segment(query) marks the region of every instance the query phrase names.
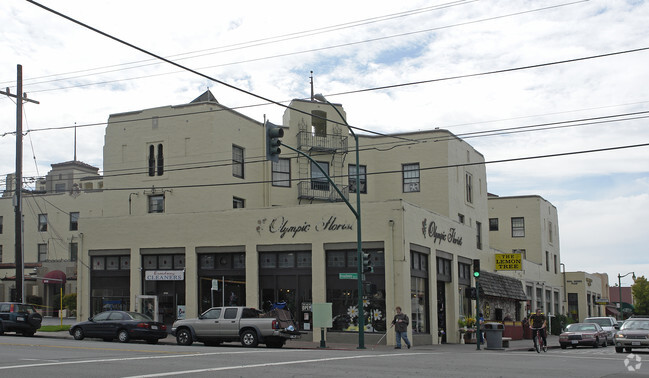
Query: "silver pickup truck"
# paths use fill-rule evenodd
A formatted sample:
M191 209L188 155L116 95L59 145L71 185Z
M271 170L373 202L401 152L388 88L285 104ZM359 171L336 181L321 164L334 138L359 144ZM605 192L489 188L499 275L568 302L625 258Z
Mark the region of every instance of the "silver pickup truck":
M287 340L300 338L300 334L290 318L287 311L277 310L273 314L267 313L265 314L258 310L251 308L231 306L233 307L213 307L206 311L197 318L178 320L172 326L172 335L176 337L177 343L181 345L191 345L195 340L209 346L218 345L224 342L240 341L244 347L256 347L259 343L271 348L281 348Z

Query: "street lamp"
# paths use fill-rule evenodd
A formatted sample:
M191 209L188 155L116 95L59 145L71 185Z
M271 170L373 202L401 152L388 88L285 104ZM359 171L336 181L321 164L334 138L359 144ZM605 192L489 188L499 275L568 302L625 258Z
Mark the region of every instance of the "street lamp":
M632 274L632 277L635 282L636 277L634 272L629 272L628 274L622 275L618 274L618 278L619 296L619 309L620 313L619 314L620 320L622 320L622 295L621 278L628 276L630 274Z
M362 252L361 219L360 181L359 152L359 146L358 137L355 133L339 110L321 94L315 94L313 99L328 104L337 112L352 135L355 141L356 173L355 177L356 187L356 211L354 212L357 222L357 274L358 296L358 300L359 318L358 322L359 332L358 349L365 349L364 344L364 336L365 316L363 304L363 285L362 281L363 271L362 263L363 259Z

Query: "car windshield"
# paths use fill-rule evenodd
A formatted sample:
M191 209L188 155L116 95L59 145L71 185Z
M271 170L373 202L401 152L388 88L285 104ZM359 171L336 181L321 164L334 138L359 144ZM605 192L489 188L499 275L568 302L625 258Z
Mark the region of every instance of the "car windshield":
M152 321L152 319L148 316L147 315L135 312L127 312L128 315L131 319L136 320L148 321Z
M649 330L649 320L644 320L640 321L636 320L629 320L624 323L622 329L627 330Z
M596 323L603 327L608 327L612 326L612 321L609 319L588 319L588 318L584 321L591 323Z

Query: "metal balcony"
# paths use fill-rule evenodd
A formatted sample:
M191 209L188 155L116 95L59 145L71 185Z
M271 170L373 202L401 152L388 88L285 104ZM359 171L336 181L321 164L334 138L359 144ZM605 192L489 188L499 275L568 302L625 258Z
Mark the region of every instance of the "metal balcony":
M298 149L313 151L329 152L336 153L348 153L348 137L339 135L335 135L318 136L310 132L300 131L297 136Z
M307 181L302 181L298 183L298 199L319 200L333 202L340 202L344 201L328 181L320 181L311 180ZM346 199L349 199L349 190L348 186L339 186L340 191L342 192Z

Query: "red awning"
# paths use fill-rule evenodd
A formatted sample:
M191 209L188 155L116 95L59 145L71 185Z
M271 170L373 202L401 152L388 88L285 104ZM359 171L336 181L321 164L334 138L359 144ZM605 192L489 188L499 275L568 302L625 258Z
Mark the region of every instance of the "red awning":
M607 306L606 309L606 313L607 315L618 316L620 313L617 309L611 306Z
M66 274L59 270L54 270L45 274L43 278L43 283L46 284L65 284L66 282Z

